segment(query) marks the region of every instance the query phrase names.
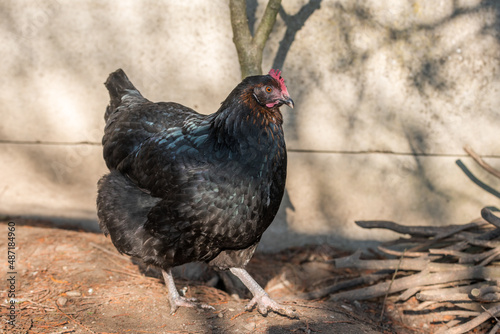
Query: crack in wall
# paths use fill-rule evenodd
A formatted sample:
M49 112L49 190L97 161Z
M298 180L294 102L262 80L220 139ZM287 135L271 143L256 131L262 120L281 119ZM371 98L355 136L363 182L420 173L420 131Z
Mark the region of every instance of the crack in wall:
M387 150L360 150L356 151L340 150L324 150L302 149L287 148L288 153L304 153L327 154L341 154L352 155L375 154L380 154L402 156L440 157L469 157L469 155L465 153L461 154L445 153L436 153L414 152L398 152ZM42 141L41 140L29 141L5 140L0 140L0 144L9 145L37 145L60 146L80 146L84 145L95 146L100 146L103 145L99 142L88 141L68 142ZM480 155L483 158L492 158L499 159L500 155L492 154Z
M288 152L297 153L308 153L331 154L354 154L352 155L361 154L382 154L404 156L412 156L435 157L470 157L466 153L460 154L462 153L453 154L455 153L436 153L414 152L398 152L387 150L361 150L357 151L337 150L319 150L297 149L287 149ZM486 155L480 155L480 157L485 158L500 158L500 155L490 154Z
M65 146L74 146L85 145L96 146L100 146L103 144L100 142L85 141L73 142L66 142L44 141L39 140L31 141L27 141L7 140L0 140L0 144L24 145L44 145Z

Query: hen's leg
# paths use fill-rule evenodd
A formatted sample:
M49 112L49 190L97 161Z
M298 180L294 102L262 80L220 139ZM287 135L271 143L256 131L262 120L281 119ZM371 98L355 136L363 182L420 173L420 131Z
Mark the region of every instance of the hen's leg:
M250 275L245 269L239 268L230 268L230 271L243 282L243 283L250 291L254 296L250 302L245 306L246 310L251 310L256 304L258 309L261 314L266 315L270 309L271 310L277 313L293 318L298 318L298 316L294 309L290 307L281 305L269 297L269 296L265 291Z
M171 306L171 314L174 314L179 307L200 307L206 309L214 309L214 307L206 304L200 304L195 302L198 301L194 298L187 298L180 296L176 288L170 268L168 271L162 270L163 277L168 290L170 306Z

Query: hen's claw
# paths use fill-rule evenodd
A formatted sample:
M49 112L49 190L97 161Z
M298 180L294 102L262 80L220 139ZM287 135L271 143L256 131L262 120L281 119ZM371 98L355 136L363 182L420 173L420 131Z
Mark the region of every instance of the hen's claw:
M248 311L252 310L256 305L258 310L262 315L266 315L270 311L292 318L299 318L298 314L294 311L296 310L291 307L285 306L278 303L272 299L266 294L262 295L258 295L254 296L250 302L246 305L245 309Z
M171 310L170 314L172 315L176 312L179 307L187 307L196 308L209 309L216 310L213 306L206 304L199 303L196 298L188 298L180 296L177 297L169 300L171 308Z
M295 311L292 307L284 306L276 302L272 299L269 296L265 291L248 273L245 269L241 268L236 268L234 267L229 270L241 280L244 285L251 291L254 296L244 309L250 310L256 305L258 310L262 315L266 315L270 310L276 313L292 318L299 318L298 314Z
M179 295L173 280L172 274L170 268L168 271L162 270L162 272L165 282L167 288L169 292L169 300L171 308L170 314L173 315L179 307L187 307L196 308L209 309L216 310L213 306L208 305L199 303L196 298L187 298Z

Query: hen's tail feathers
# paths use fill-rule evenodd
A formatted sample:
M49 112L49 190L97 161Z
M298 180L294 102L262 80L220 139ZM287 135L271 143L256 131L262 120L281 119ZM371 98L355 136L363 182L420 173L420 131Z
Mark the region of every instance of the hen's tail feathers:
M140 93L130 81L125 73L122 69L119 69L114 72L110 74L105 83L105 85L109 92L110 98L110 102L106 110L105 115L106 122L110 114L112 114L121 103L123 96L127 94L132 94L137 95L143 97Z

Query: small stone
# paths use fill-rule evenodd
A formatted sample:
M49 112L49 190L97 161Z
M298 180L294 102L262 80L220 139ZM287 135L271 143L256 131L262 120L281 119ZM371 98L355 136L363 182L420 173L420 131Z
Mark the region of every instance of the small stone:
M68 297L80 297L81 295L81 293L77 291L67 291L66 294Z
M223 313L218 313L218 315L216 315L220 318L223 318L224 314L223 316Z
M58 306L62 307L66 305L67 301L68 301L67 298L63 297L59 297L56 302Z
M236 310L233 308L228 308L228 311L233 312Z

